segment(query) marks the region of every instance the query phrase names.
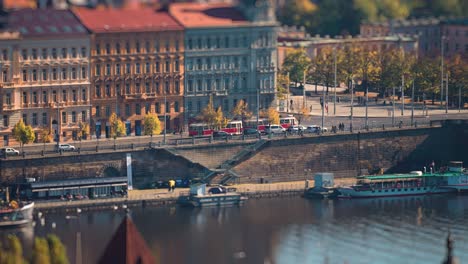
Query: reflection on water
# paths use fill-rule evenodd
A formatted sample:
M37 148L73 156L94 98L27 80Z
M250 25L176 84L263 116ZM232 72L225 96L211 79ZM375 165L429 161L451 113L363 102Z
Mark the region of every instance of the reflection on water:
M174 206L162 208L140 208L132 211L132 217L156 258L162 263L425 263L440 263L445 255L445 238L449 227L455 240L455 255L461 259L461 263L468 263L468 196L435 195L429 196L327 201L329 200L307 200L300 198L291 198L250 200L242 207L213 208L193 209ZM75 259L76 231L81 230L84 263L95 263L125 214L122 210L84 213L75 218L66 217L60 214L47 214L45 226L36 225L36 235L43 235L50 232L56 233L66 244L71 260ZM55 230L50 226L53 221L57 224Z
M34 238L34 228L32 224L28 224L20 227L8 228L0 228L0 241L5 242L4 240L9 234L14 235L18 237L22 244L24 253L27 258L31 257L30 253L33 246Z

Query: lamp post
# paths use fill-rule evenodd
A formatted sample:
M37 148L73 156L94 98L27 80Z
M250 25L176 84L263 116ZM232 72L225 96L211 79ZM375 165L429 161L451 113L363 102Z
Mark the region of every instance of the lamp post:
M61 122L60 118L61 120L60 113L60 105L57 101L57 150L59 150L60 140L60 132Z
M444 71L444 42L446 38L445 36L442 36L441 41L441 88L440 86L441 93L440 102L442 108L443 94L443 89Z
M396 125L395 124L395 89L396 89L394 85L393 89L392 104L392 126Z
M166 133L167 123L166 125L167 119L166 115L167 113L167 95L165 91L164 100L164 124L163 141L164 146L166 143Z
M366 84L366 91L365 106L365 127L367 131L368 128L368 87Z
M321 109L322 107L321 116L321 126L320 133L324 132L323 131L324 125L324 116L325 100L325 86L322 86L322 105Z
M447 115L448 111L448 89L449 75L449 71L447 71L446 78L446 92L445 96L446 94L445 105L445 112Z
M411 126L413 126L414 120L414 91L415 81L413 78L412 88L412 92L411 107Z
M336 47L333 48L334 54L334 115L336 115L336 96L337 80L337 66L336 51Z
M404 116L404 87L405 89L404 84L404 74L402 74L402 78L401 93L401 104L402 102L401 109L401 115Z
M289 104L290 96L290 78L289 80L290 76L290 74L291 73L287 72L287 92L288 90L287 97L287 113L289 113L290 103Z
M459 98L458 111L460 114L461 110L461 87L459 87Z
M304 70L303 75L303 107L305 107L306 99L305 84L306 86L306 70Z
M351 113L350 118L350 132L352 132L353 126L353 112L354 96L354 86L355 84L353 79L350 81L352 82L351 85L351 105L350 109Z
M257 133L259 130L259 111L260 95L260 87L257 88L256 101L256 112L258 113L256 113Z

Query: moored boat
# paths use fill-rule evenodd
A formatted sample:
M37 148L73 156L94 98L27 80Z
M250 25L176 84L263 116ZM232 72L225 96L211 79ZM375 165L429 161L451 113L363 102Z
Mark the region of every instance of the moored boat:
M451 162L449 166L437 172L429 172L415 171L405 174L392 174L363 176L359 176L355 185L338 188L340 198L358 198L377 197L400 196L434 194L458 192L468 189L468 175L463 167L462 162Z
M229 189L222 186L213 187L206 191L206 184L195 184L190 187L190 191L189 195L185 196L181 196L178 201L180 205L198 207L219 206L223 206L242 205L247 198L242 196L241 194Z
M334 173L317 173L314 177L314 187L308 189L308 181L306 181L306 189L304 193L304 197L314 199L332 199L338 197L339 193L334 186Z
M0 228L5 227L15 227L25 225L32 222L33 218L34 202L20 202L12 201L8 206L0 208Z

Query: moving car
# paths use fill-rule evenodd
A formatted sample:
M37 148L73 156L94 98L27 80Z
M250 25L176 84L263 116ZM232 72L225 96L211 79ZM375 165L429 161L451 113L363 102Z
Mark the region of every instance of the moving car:
M306 128L305 132L310 133L316 133L323 132L327 132L328 130L325 126L322 131L322 128L320 126L316 125L311 125Z
M68 144L59 144L58 146L56 145L55 147L56 151L73 151L75 150L75 146Z
M1 149L1 153L2 155L13 156L19 156L20 152L17 150L13 148L7 147L8 148L3 148Z
M307 128L301 125L294 125L290 126L287 130L287 132L292 133L299 133L301 131L305 131L306 129Z
M287 130L280 125L269 125L271 126L267 126L265 130L267 134L280 134L285 132Z

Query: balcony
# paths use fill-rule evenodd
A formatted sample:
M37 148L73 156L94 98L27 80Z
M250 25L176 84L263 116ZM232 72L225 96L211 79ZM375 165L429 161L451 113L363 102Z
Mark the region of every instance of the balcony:
M16 105L8 104L3 104L3 111L12 111L19 110L14 106Z

